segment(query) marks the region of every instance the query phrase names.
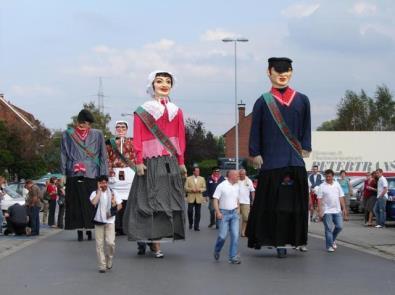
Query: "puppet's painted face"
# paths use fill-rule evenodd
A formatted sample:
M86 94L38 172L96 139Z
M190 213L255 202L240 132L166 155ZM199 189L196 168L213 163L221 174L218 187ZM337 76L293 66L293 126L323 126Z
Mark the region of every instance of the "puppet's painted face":
M287 87L290 80L292 76L292 70L290 70L286 72L280 73L275 70L273 66L270 71L268 69L268 75L274 88L283 88Z
M87 129L91 128L91 123L89 122L77 122L77 128L79 128L81 130L87 130Z
M116 127L115 126L117 136L121 137L125 137L127 133L128 128L127 127L125 124L117 124Z
M172 87L172 79L169 77L165 77L159 76L155 78L153 82L153 86L155 95L155 97L165 97L169 96L170 91Z

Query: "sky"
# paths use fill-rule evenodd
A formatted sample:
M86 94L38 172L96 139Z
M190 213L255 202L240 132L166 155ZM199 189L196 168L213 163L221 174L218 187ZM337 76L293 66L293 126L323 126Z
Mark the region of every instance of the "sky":
M172 101L182 108L186 117L202 121L206 129L220 136L234 125L235 111L234 72L234 44L221 42L224 37L246 37L249 42L237 44L237 75L238 101L242 100L246 105L246 112L250 113L257 98L271 87L266 71L268 58L274 56L286 56L293 59L294 74L290 86L309 97L311 105L312 127L316 128L324 121L335 118L337 105L347 89L359 92L362 88L372 97L377 85L387 85L391 91L395 90L393 72L395 65L395 2L391 0L364 1L352 0L293 1L233 0L168 1L44 0L37 1L19 0L0 0L0 90L11 103L31 113L51 130L63 129L80 110L84 102L96 102L99 88L99 76L103 78L104 112L111 114L110 128L113 132L115 121L121 119L133 120L131 116L121 117L122 113L130 114L149 97L145 92L148 74L155 70L168 70L174 73L177 80L171 95Z

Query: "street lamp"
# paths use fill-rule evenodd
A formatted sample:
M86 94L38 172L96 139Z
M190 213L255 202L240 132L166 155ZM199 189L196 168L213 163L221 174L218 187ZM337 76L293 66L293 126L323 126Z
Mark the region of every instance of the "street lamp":
M235 81L234 85L235 93L235 150L236 166L236 170L240 169L239 168L239 150L238 119L238 114L237 93L237 42L246 42L250 41L246 38L225 38L221 40L224 42L233 42L234 44L234 57Z

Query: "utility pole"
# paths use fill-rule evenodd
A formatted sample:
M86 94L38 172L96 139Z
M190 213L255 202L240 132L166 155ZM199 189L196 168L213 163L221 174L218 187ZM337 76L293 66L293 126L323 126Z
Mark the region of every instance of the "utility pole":
M97 95L98 103L98 108L101 113L104 113L104 97L105 97L103 92L102 77L99 77L99 86Z

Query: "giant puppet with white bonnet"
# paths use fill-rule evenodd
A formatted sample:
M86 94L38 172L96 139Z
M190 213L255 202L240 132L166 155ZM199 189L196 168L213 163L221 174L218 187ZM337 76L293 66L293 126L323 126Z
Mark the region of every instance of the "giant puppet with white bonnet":
M135 154L136 174L131 189L123 220L124 230L130 241L145 242L150 242L155 257L162 258L163 254L160 250L160 242L167 240L181 240L185 238L184 191L181 175L186 172L184 162L185 140L185 129L182 109L170 101L169 94L175 83L174 75L167 71L155 71L149 75L149 83L147 87L147 93L153 98L137 108L134 113L134 121L133 138ZM139 254L146 252L140 249Z
M113 190L115 190L122 200L122 209L117 212L115 223L115 230L118 235L123 235L123 229L122 222L124 210L126 206L130 190L135 173L134 171L135 167L135 159L133 143L133 138L127 137L128 127L128 121L120 120L115 123L115 130L116 136L111 138L106 141L109 163L109 187Z

